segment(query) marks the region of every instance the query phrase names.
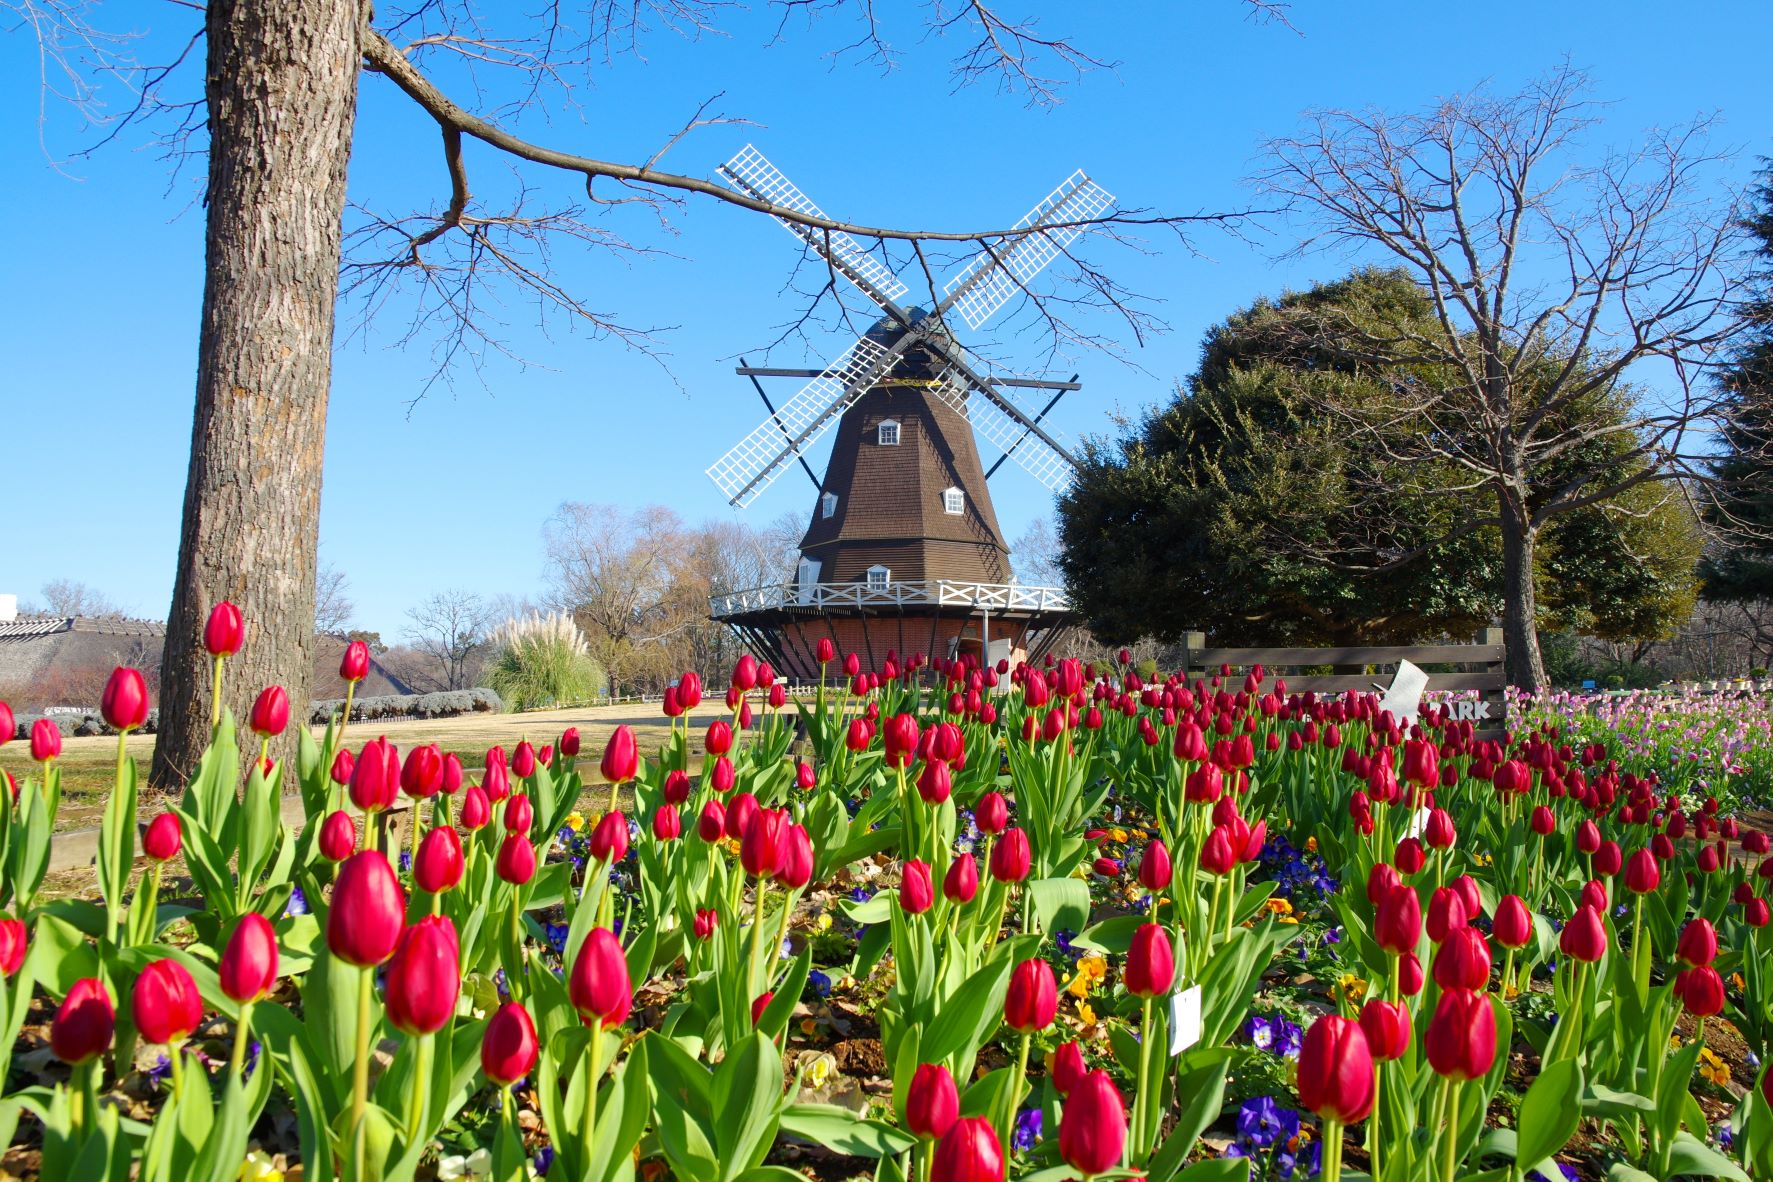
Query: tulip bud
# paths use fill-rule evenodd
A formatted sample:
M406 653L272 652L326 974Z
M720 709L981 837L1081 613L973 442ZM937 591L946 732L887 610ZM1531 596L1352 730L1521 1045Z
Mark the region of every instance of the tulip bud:
M491 820L491 802L485 790L480 785L471 785L464 791L460 816L461 826L471 832L477 831L485 826Z
M0 747L15 739L17 732L17 723L11 707L5 701L0 701Z
M1718 950L1718 941L1715 929L1710 921L1703 917L1696 917L1685 925L1677 942L1676 957L1691 967L1700 967L1710 965L1716 957Z
M365 813L386 810L394 804L398 795L401 769L397 749L384 738L378 738L365 744L354 768L350 783L350 796L353 803Z
M1411 1023L1409 1006L1401 1002L1391 1003L1377 997L1366 1002L1360 1016L1359 1022L1373 1057L1376 1061L1389 1061L1399 1058L1408 1050L1411 1040Z
M385 976L384 1001L390 1024L409 1036L431 1035L442 1029L456 1012L461 983L459 945L454 924L447 916L427 915L402 933Z
M1482 933L1476 927L1462 926L1452 931L1436 952L1432 964L1433 975L1436 982L1443 990L1465 989L1481 991L1487 988L1491 969L1491 959L1487 943Z
M933 904L934 895L929 864L918 860L911 860L904 864L899 896L901 906L906 913L914 915L928 911Z
M431 829L421 841L413 868L415 883L423 890L436 894L452 889L461 881L465 869L464 854L459 835L452 826L440 825Z
M405 899L389 860L378 851L366 850L354 855L340 866L327 918L326 938L333 954L347 963L363 967L379 966L392 954L404 925Z
M1374 937L1381 947L1391 954L1400 956L1414 952L1421 934L1422 919L1419 899L1413 887L1400 884L1393 888L1380 904L1375 920Z
M39 718L32 725L30 736L30 746L31 756L34 761L45 763L60 756L63 744L61 731L55 722L47 718Z
M322 856L333 863L341 862L350 857L356 850L358 834L355 822L349 814L341 809L331 813L322 821L318 842L318 849Z
M760 808L746 825L741 839L740 862L749 875L759 878L773 877L781 870L786 856L787 833L791 820L786 810L764 809Z
M1030 1033L1046 1029L1053 1022L1057 1009L1057 986L1052 970L1044 960L1030 959L1018 964L1013 971L1005 1001L1005 1024L1019 1033Z
M282 734L288 724L290 713L290 704L287 692L283 687L273 685L260 692L251 709L249 723L251 730L263 738L275 737Z
M803 790L810 791L818 785L815 771L811 764L804 761L799 761L796 768L796 782L798 787Z
M115 730L126 733L142 726L147 720L149 712L149 698L144 678L140 671L130 668L119 667L112 672L101 697L101 712L106 722Z
M1055 1091L1062 1097L1068 1096L1072 1089L1088 1074L1079 1044L1073 1041L1063 1043L1054 1051L1051 1068L1051 1076Z
M348 785L355 772L355 758L347 748L341 748L336 755L329 772L329 776L333 783L342 786Z
M710 909L698 909L695 914L693 924L693 930L696 937L701 940L707 940L713 935L718 925L718 913Z
M720 840L724 834L726 811L717 800L708 800L698 817L697 828L698 835L703 841L711 844Z
M1030 872L1032 859L1031 850L1026 833L1018 828L1011 828L1004 831L992 850L990 860L990 869L992 876L1002 883L1022 882Z
M1324 1119L1346 1124L1360 1123L1372 1111L1375 1095L1375 1064L1361 1023L1333 1013L1320 1016L1305 1034L1299 1056L1296 1088L1302 1105Z
M518 743L512 754L511 773L520 779L528 779L536 773L537 759L534 746L527 739Z
M182 832L179 814L168 811L157 815L147 827L142 840L143 851L147 857L156 862L164 863L178 856L182 847Z
M508 833L519 833L527 835L533 826L534 812L532 801L527 794L520 793L512 796L507 800L504 815L504 827Z
M370 663L370 654L366 641L354 640L347 644L342 656L339 672L340 679L352 683L363 681L368 675Z
M986 793L980 800L975 811L975 823L981 832L993 836L1003 833L1008 825L1008 815L1007 802L1001 794L994 790Z
M506 835L496 855L495 870L500 880L515 885L524 885L533 878L536 868L536 854L533 846L524 834L513 832Z
M933 806L940 805L948 800L952 791L952 779L948 764L938 761L933 761L925 764L916 782L916 788L920 797L924 802Z
M74 982L57 1011L51 1024L50 1039L52 1053L64 1062L76 1066L98 1057L110 1047L115 1029L115 1009L104 984L98 978L84 978Z
M972 854L966 853L953 857L944 878L943 887L944 896L952 903L961 904L971 902L976 895L979 884L977 864Z
M670 841L678 838L682 831L682 819L677 809L668 804L663 804L655 811L652 823L652 829L655 839L661 841Z
M946 1066L939 1064L922 1064L916 1069L907 1091L905 1107L905 1125L915 1136L927 1139L941 1138L959 1118L959 1096L955 1080Z
M132 1012L136 1025L146 1043L171 1046L183 1042L203 1022L203 1006L196 983L182 964L172 959L160 959L147 963L135 983L131 996Z
M226 657L234 655L240 651L244 640L244 626L241 611L229 601L221 601L214 605L206 623L203 636L204 648L214 657Z
M443 757L440 748L434 743L414 749L409 753L401 770L399 780L400 787L407 795L415 799L424 799L435 795L441 790L443 771Z
M1174 950L1167 931L1157 923L1146 923L1135 930L1123 976L1123 984L1129 994L1142 998L1150 998L1168 994L1173 986L1175 971Z
M1428 847L1439 850L1451 847L1456 842L1456 831L1451 816L1444 808L1434 808L1430 813L1424 828L1424 838Z
M776 876L777 881L788 890L800 890L807 886L813 876L814 858L810 834L804 827L798 824L790 824L785 841L783 863Z
M581 945L573 964L569 982L569 998L582 1021L588 1025L599 1022L605 1027L620 1025L628 1015L632 1002L632 988L625 954L614 932L604 927L594 927Z
M1573 959L1587 963L1599 962L1608 947L1608 938L1601 914L1594 907L1585 904L1579 907L1560 933L1560 951Z
M1519 896L1511 894L1500 899L1493 921L1492 930L1497 942L1507 949L1518 950L1524 948L1532 939L1533 925L1531 916L1524 902Z
M1650 849L1640 848L1631 855L1626 864L1624 880L1627 888L1637 894L1644 894L1657 890L1661 880L1660 869L1656 858Z
M1173 868L1167 848L1161 839L1153 838L1147 845L1142 856L1138 872L1139 881L1146 890L1154 894L1167 888L1172 880Z
M1696 1019L1712 1017L1722 1012L1725 1004L1725 992L1722 978L1715 968L1708 964L1690 968L1677 973L1673 993Z
M1394 866L1386 862L1376 862L1369 873L1366 885L1366 896L1370 904L1377 907L1394 886L1401 885L1401 877Z
M1622 867L1623 855L1617 843L1609 840L1602 843L1597 849L1592 859L1594 872L1600 876L1610 878L1618 874Z
M1399 842L1394 853L1394 863L1402 876L1411 877L1420 872L1426 864L1427 858L1422 844L1417 838L1407 837Z
M275 934L269 921L261 914L249 911L242 915L223 951L218 967L218 979L223 994L239 1004L255 1002L269 995L276 987L279 968L279 952ZM339 909L335 901L334 914Z
M18 974L28 949L28 933L23 921L9 918L0 918L0 981Z
M528 1075L534 1068L539 1056L539 1042L534 1021L523 1003L512 1001L501 1005L490 1018L482 1039L481 1058L483 1072L490 1081L502 1087L507 1087Z
M1497 1035L1494 1012L1488 995L1466 990L1450 990L1442 994L1424 1036L1424 1049L1431 1067L1439 1075L1457 1081L1467 1081L1485 1076L1493 1064L1497 1048Z
M1450 887L1436 888L1431 896L1426 926L1431 941L1437 944L1443 943L1453 931L1468 925L1470 917L1461 894Z
M931 1182L1003 1182L1005 1175L1005 1161L1000 1142L990 1120L985 1117L964 1117L957 1120L937 1142L931 1170Z
M1059 1134L1060 1154L1067 1164L1087 1176L1105 1172L1121 1166L1127 1135L1127 1119L1123 1099L1106 1070L1090 1071L1073 1089L1062 1108Z
M639 761L637 743L633 730L625 724L616 726L609 739L600 762L600 773L605 781L612 784L626 783L636 777Z

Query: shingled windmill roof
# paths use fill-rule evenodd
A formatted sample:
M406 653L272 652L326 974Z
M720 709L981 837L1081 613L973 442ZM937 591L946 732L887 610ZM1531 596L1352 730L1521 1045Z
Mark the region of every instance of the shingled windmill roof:
M926 355L914 347L890 378L868 391L843 415L801 552L820 562L819 583L864 582L870 567L886 566L894 583L945 579L959 582L1008 583L1011 577L1007 547L995 515L971 424L950 403L927 392L938 376ZM879 424L890 420L900 425L897 445L880 443ZM961 513L947 513L943 494L953 487L965 494ZM838 497L833 515L825 516L822 504L827 493Z

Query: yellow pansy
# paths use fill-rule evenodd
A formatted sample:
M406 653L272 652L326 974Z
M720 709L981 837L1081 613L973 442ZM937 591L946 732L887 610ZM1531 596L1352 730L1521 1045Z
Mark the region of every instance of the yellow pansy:
M577 811L573 811L564 818L563 825L575 832L582 830L587 822L584 815Z
M1079 1021L1085 1026L1095 1026L1097 1018L1091 1006L1086 1002L1080 1000L1076 1007Z
M829 1054L822 1054L813 1058L807 1066L805 1080L808 1085L815 1088L823 1086L831 1077L835 1070L835 1059Z
M252 1150L247 1156L242 1166L240 1176L243 1182L281 1182L285 1174L276 1168L271 1158L260 1150Z
M1316 837L1314 836L1308 838L1305 844L1305 849L1309 852L1313 853L1317 852L1318 844Z
M1079 999L1087 997L1093 988L1106 978L1108 968L1106 958L1096 953L1082 957L1077 963L1076 971L1068 981L1067 990Z
M1271 897L1265 901L1264 906L1268 912L1278 915L1291 915L1294 909L1288 899L1276 897Z
M1112 841L1122 844L1126 843L1129 839L1129 833L1123 828L1118 828L1111 829L1109 835Z
M1368 982L1352 973L1344 973L1338 981L1338 987L1344 997L1352 1004L1359 1004L1365 997L1368 987Z
M830 915L822 911L817 917L815 924L817 930L822 932L830 930L832 922Z
M1699 1070L1702 1077L1716 1086L1723 1087L1729 1084L1731 1077L1730 1071L1720 1058L1708 1048L1702 1048L1699 1057Z

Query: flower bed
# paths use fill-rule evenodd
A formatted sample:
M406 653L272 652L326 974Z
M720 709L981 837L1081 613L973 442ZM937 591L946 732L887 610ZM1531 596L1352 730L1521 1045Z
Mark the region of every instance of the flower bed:
M281 690L259 695L244 733L218 708L212 745L180 800L146 820L147 874L133 875L138 773L121 745L92 900L40 898L59 790L54 757L23 767L0 833L0 1039L12 1061L0 1122L13 1146L5 1167L46 1177L257 1178L565 1177L570 1179L1065 1178L1207 1181L1314 1176L1407 1180L1770 1176L1773 1141L1763 1061L1773 1035L1764 863L1769 844L1654 749L1551 722L1495 743L1429 711L1420 727L1402 728L1367 695L1315 700L1255 671L1146 685L1129 670L1052 666L994 670L910 660L883 679L838 669L801 703L770 695L771 671L742 660L693 772L686 711L702 697L691 673L663 705L673 724L661 750L641 753L624 727L599 755L604 787L588 798L576 732L464 766L438 749L302 734L290 765L266 763L263 744L290 721ZM125 735L146 715L139 677L120 669L105 697L106 720ZM405 793L417 832L383 835L375 819ZM240 631L225 618L212 635L220 686ZM277 799L288 789L303 799L303 826L281 825Z

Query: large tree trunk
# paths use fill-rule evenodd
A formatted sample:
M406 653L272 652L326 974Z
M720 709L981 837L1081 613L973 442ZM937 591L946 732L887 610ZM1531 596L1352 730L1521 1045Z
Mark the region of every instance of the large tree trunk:
M1534 564L1537 529L1530 524L1526 507L1504 491L1499 496L1504 572L1503 632L1506 649L1506 672L1509 684L1520 689L1536 691L1547 687L1536 629L1536 607Z
M261 687L282 683L290 694L298 724L305 719L312 672L317 535L343 209L360 59L361 0L215 0L207 14L208 167L205 289L200 334L195 414L177 572L166 642L160 728L151 778L169 788L189 776L207 740L211 692L201 631L212 604L227 598L240 606L247 623L246 648L230 661L223 699L240 715Z

